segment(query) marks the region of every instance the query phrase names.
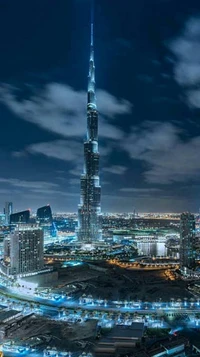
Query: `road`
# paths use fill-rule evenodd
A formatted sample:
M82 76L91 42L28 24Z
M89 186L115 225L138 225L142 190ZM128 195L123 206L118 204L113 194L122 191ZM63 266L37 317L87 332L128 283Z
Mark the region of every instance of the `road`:
M184 302L180 303L168 302L159 302L161 303L153 302L139 302L141 303L133 302L115 302L111 301L105 302L103 301L99 302L94 300L89 302L83 300L82 302L71 299L69 300L65 297L57 300L44 298L34 295L23 294L11 291L12 290L4 286L0 286L0 293L12 299L12 301L20 303L21 302L35 303L41 308L47 307L58 311L62 308L71 310L80 309L86 311L98 311L107 312L128 313L132 313L136 312L143 315L150 314L162 314L163 312L169 314L191 314L200 313L200 302L198 301L190 303Z

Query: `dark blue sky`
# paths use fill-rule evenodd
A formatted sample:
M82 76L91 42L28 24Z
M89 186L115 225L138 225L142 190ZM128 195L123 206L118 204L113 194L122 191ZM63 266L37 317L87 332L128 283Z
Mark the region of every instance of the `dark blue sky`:
M134 206L138 211L178 211L187 210L198 211L200 204L200 126L199 122L200 106L200 6L199 0L142 0L138 1L108 0L95 0L95 50L97 97L100 120L99 126L101 163L102 211L132 211ZM0 142L0 163L1 167L0 180L0 204L3 208L5 200L13 200L16 209L35 208L49 202L54 211L76 211L79 200L79 178L82 170L83 158L83 142L86 131L86 95L89 51L90 22L90 0L0 0L0 111L1 119Z

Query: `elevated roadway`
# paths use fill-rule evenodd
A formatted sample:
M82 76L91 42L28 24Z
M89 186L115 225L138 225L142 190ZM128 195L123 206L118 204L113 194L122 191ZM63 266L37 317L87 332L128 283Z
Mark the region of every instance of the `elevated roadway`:
M110 301L106 301L102 303L98 303L97 301L85 302L80 302L72 299L68 300L66 298L62 298L57 301L52 299L47 299L39 297L35 295L30 295L26 294L22 295L12 291L6 287L0 286L0 294L1 294L11 299L15 302L21 303L26 302L36 304L40 309L47 308L51 308L56 311L60 311L63 307L66 310L75 310L77 309L87 311L111 312L116 313L135 313L144 315L155 314L195 314L200 313L200 301L178 303L164 302L158 303L154 302L128 303L124 303Z

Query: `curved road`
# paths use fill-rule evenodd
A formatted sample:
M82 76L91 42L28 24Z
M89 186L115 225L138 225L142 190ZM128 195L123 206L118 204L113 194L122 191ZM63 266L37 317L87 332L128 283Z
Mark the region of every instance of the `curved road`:
M93 311L91 310L106 312L129 313L147 314L159 314L166 313L191 314L200 313L200 303L198 302L190 303L172 306L172 304L168 302L169 303L160 302L162 303L141 303L140 305L136 303L131 305L130 303L126 305L124 304L115 303L111 301L105 304L101 305L96 302L90 303L79 303L78 301L68 300L66 298L62 298L57 301L55 300L46 299L41 297L30 295L22 295L12 291L4 286L0 286L0 293L1 293L9 298L14 299L15 302L26 302L39 304L40 309L46 307L51 308L56 311L59 311L62 307L69 310L76 309L81 309L87 311Z

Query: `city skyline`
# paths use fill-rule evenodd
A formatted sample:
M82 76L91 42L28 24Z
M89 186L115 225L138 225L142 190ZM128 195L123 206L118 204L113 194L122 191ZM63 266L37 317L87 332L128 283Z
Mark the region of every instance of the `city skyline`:
M200 144L199 125L197 121L199 110L199 93L200 70L198 64L200 49L199 39L200 35L200 5L194 0L190 2L149 0L147 5L145 0L137 4L127 3L126 10L122 1L116 1L116 7L111 6L106 0L95 0L95 31L97 74L97 103L100 115L100 135L102 202L102 211L129 212L134 210L142 212L164 212L199 211L200 187L198 181L200 170L198 154ZM30 1L28 5L23 0L17 5L13 2L1 2L0 41L2 48L0 62L0 84L2 128L0 144L0 160L2 169L0 177L0 203L3 209L4 201L11 201L17 209L36 208L50 203L54 211L76 211L80 193L80 174L82 170L82 148L86 125L85 104L87 67L88 41L90 29L90 0L59 1L56 9L47 1ZM8 29L7 22L13 24Z
M200 139L200 127L198 121L200 106L200 4L197 0L146 0L138 2L117 0L29 0L0 0L0 109L1 113L0 156L1 169L0 178L0 233L0 356L33 356L100 357L104 355L125 357L192 356L200 354L200 204L199 189L200 163L199 159Z

